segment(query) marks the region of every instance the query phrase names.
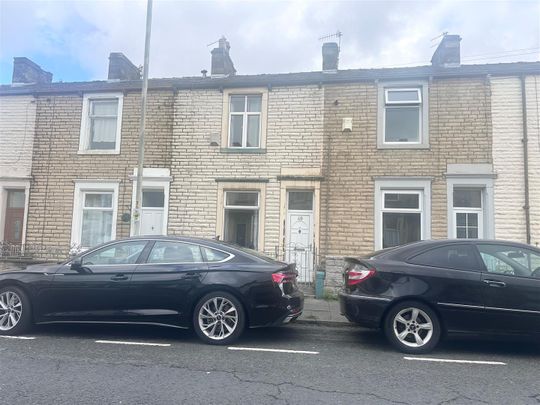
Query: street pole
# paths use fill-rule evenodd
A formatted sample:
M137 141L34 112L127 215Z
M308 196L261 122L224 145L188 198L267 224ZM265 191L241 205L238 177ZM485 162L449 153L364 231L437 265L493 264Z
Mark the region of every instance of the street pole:
M153 0L147 0L146 28L145 45L144 57L143 76L141 100L141 113L138 150L138 163L136 187L136 197L134 215L135 216L134 221L134 235L140 235L142 196L143 165L144 161L144 141L145 131L146 109L146 101L148 86L149 53L150 47L152 12L152 4Z

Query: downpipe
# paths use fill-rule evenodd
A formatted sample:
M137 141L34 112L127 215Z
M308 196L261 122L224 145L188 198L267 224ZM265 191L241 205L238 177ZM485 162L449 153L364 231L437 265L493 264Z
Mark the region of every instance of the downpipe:
M521 88L522 102L523 136L522 140L524 161L523 163L524 167L524 192L525 202L524 206L526 226L526 243L531 245L531 233L530 210L529 176L528 159L528 145L527 110L526 87L526 75L520 75Z

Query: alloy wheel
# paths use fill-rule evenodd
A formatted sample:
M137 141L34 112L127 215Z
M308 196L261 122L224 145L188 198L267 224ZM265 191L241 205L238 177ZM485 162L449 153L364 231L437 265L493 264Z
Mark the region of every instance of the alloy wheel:
M422 347L430 341L433 335L433 322L427 313L418 308L413 307L409 307L398 312L395 316L393 322L393 331L399 342L409 347L416 348Z
M0 331L8 331L14 328L19 322L21 318L23 309L22 305L22 301L18 294L12 291L5 291L0 294Z
M222 340L227 338L233 334L237 327L239 315L236 307L231 301L223 297L213 297L205 302L201 307L199 311L198 318L199 326L204 335L213 340Z

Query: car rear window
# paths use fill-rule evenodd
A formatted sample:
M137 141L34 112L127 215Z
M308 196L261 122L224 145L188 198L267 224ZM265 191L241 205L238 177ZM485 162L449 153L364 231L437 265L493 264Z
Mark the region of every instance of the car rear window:
M419 254L409 259L408 261L413 264L462 270L479 271L481 268L478 262L476 254L473 247L469 245L455 245L450 245L434 248Z

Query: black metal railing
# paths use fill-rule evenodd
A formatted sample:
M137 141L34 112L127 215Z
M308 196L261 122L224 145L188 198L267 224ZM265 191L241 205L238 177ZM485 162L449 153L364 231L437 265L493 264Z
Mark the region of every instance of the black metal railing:
M32 243L27 243L23 244L0 241L0 260L11 260L28 261L28 262L36 260L62 260L69 256L69 251L64 248Z

